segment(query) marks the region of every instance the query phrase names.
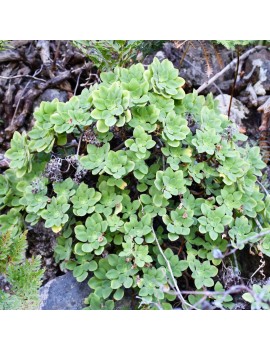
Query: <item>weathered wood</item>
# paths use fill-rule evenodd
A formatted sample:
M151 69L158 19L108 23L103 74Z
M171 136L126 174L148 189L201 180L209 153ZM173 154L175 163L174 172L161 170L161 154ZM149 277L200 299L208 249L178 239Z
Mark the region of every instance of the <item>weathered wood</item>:
M262 113L262 120L261 125L259 128L260 131L264 131L269 129L270 127L270 97L269 97L264 104L259 107L258 110L258 111Z
M20 61L22 58L18 51L12 50L7 50L5 51L1 51L0 54L0 63L16 61Z
M35 41L27 40L25 41L11 41L9 50L0 52L0 89L1 103L0 107L1 117L4 123L4 129L1 134L0 152L5 151L6 147L15 130L26 129L30 126L29 122L35 101L45 91L52 88L68 92L71 97L74 93L74 89L91 73L92 63L85 63L85 57L74 47L69 43L65 41L53 41L43 40Z

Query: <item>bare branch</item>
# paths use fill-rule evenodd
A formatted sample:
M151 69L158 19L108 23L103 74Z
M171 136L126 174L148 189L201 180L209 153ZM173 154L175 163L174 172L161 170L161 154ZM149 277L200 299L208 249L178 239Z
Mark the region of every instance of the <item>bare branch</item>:
M221 295L222 297L219 301L221 305L229 294L230 295L246 292L250 293L253 297L257 304L261 302L262 302L262 300L261 296L257 294L250 288L249 287L242 284L243 285L236 285L229 288L228 290L224 291L182 291L182 294L187 295L200 295L204 297L212 297Z
M234 60L230 62L230 63L214 76L206 82L200 86L197 90L197 93L201 93L203 90L209 86L214 82L226 72L234 67L237 63L237 58L234 59ZM247 51L242 55L239 58L240 62L241 61L245 60L248 56L257 51L262 49L267 48L264 46L257 46Z
M1 76L0 75L0 79L5 79L7 80L19 78L28 78L36 80L43 82L46 82L46 80L33 76L29 75L16 75L14 76L9 77Z
M0 53L0 63L2 63L8 61L20 61L22 58L20 54L15 50L5 50Z
M234 286L233 286L229 289L226 291L208 291L210 290L202 291L182 291L182 294L185 295L202 295L210 297L220 295L224 295L235 294L241 292L246 291L251 293L252 291L251 289L244 285L236 285Z
M80 78L82 73L82 71L80 71L78 77L77 78L76 85L74 91L74 95L76 95L79 83Z
M14 122L14 118L15 118L21 101L24 95L24 94L28 87L30 83L30 81L29 81L24 88L21 95L20 99L19 99L15 109L15 111L12 118L11 122L11 126ZM43 67L43 65L38 69L36 70L32 77L34 78L37 75L42 71Z
M81 143L84 133L82 132L79 139L77 150L76 154L77 160L79 156L79 154Z
M152 231L159 250L166 263L171 276L174 287L177 293L177 295L183 306L185 306L185 305L193 309L197 309L195 307L190 304L184 299L182 294L180 290L179 289L178 285L174 276L172 270L170 263L167 259L159 243L154 229L152 225Z
M267 190L261 182L257 180L256 182L260 185L268 197L269 196L270 196L269 192Z
M250 242L251 240L259 238L264 236L270 234L270 230L266 230L268 231L261 232L244 240L240 241L239 244L244 244ZM224 258L234 253L238 250L239 250L239 247L238 247L236 248L235 248L222 256L222 258Z

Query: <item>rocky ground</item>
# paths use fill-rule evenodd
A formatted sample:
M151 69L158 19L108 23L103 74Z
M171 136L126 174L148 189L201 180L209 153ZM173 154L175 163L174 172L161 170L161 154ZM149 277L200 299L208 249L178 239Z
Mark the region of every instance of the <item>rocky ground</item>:
M80 93L83 88L89 86L98 79L97 70L89 60L85 57L67 41L41 41L12 41L10 50L0 51L0 173L8 166L3 153L9 148L10 139L16 129L21 132L31 130L33 123L32 113L35 107L39 105L42 100L50 101L57 97L60 101L66 101L72 96ZM229 69L211 84L201 91L202 94L213 93L219 101L222 112L227 114L232 92L234 97L230 111L230 116L236 123L241 131L249 135L249 143L260 145L265 162L269 163L270 157L270 134L269 130L270 104L270 51L264 48L251 49L245 47L245 51L251 50L245 59L239 61L238 75L235 82L235 65ZM41 309L81 309L85 297L89 295L89 287L84 284L79 285L70 273L61 272L53 257L53 250L55 243L55 234L40 224L29 230L27 256L42 255L42 264L46 269L41 296ZM186 80L185 91L191 92L195 89L201 89L204 83L216 76L236 58L236 53L219 46L214 46L207 42L192 41L183 44L170 42L165 43L162 49L145 57L143 63L146 65L152 62L154 55L160 59L169 58L180 71L180 75ZM270 166L265 171L266 176L265 185L268 181L270 186ZM266 262L264 270L270 271L270 264ZM245 269L247 274L251 263L247 262ZM224 277L229 281L232 277Z

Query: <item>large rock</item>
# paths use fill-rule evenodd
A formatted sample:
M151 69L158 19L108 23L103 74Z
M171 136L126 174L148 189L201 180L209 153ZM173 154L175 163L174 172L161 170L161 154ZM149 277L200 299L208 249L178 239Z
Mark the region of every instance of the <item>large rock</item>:
M38 106L39 106L42 101L51 101L55 99L56 97L59 101L64 102L66 102L68 99L68 95L66 91L64 91L57 89L46 89L39 97L35 102L34 104L34 108Z
M64 275L56 278L50 281L40 289L40 301L41 299L40 309L45 310L80 310L85 307L84 303L84 299L90 295L91 291L87 283L87 280L79 284L73 276L71 271Z
M86 307L84 303L84 299L90 295L91 290L87 283L89 281L87 280L79 284L73 276L71 271L65 274L54 279L50 281L46 284L40 289L40 309L45 310L80 310ZM131 293L128 290L126 294L122 300L115 303L115 310L129 310L135 308L135 306L132 307ZM134 301L133 304L137 305L138 301Z

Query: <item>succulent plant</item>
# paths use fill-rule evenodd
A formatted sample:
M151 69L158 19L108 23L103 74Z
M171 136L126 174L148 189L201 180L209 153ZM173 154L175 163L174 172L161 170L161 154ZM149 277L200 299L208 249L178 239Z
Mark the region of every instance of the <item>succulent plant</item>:
M130 102L130 94L127 90L123 90L119 83L115 81L110 87L102 86L98 89L93 92L93 104L95 108L91 114L91 117L97 120L97 127L98 131L103 132L107 132L111 126L115 125L120 127L124 125L124 123L129 121L131 117L128 112L124 114L124 110L129 106ZM118 118L117 120L116 115Z
M180 145L180 141L186 138L188 134L190 131L187 125L187 121L186 119L182 117L177 115L174 111L170 111L166 116L164 119L164 127L162 137L167 141L168 145L172 146L173 147L177 147Z
M27 135L24 131L21 135L20 133L16 131L13 136L12 140L11 141L11 148L6 152L5 156L9 159L11 160L9 165L11 169L16 169L16 176L19 178L23 176L26 172L31 172L32 166L31 160L32 158L29 147L29 142L27 136Z
M62 229L63 225L68 222L69 218L68 214L66 213L70 207L70 204L67 204L66 199L65 197L53 197L47 207L41 213L41 217L46 220L45 221L45 227L48 228L52 228L53 231L58 232Z
M161 63L157 58L155 58L151 66L150 64L150 68L145 74L150 83L150 87L153 87L154 92L163 96L166 98L182 99L185 94L182 88L185 82L184 79L178 76L178 70L175 69L170 61L164 59Z
M109 151L106 161L106 166L105 164L104 170L107 174L111 175L115 178L118 179L123 177L129 173L133 170L135 165L134 162L129 160L128 157L124 151L120 150L118 151Z
M95 211L95 205L101 198L101 193L97 192L96 192L94 188L89 188L86 183L81 183L77 189L76 192L70 199L73 204L73 211L76 216L84 216L91 213Z
M183 173L180 169L180 171L173 171L170 167L163 171L157 171L156 176L155 185L158 190L162 191L163 194L166 199L172 198L170 197L175 196L182 194L184 194L186 190L186 181L184 178Z
M25 228L42 222L56 233L55 259L62 270L71 270L79 283L87 279L92 292L86 300L87 309L113 309L115 300L122 300L126 289L131 289L138 299L139 308L158 309L170 309L180 300L181 308L204 308L200 294L204 294L203 299L212 308L233 309L234 295L228 295L221 281L222 269L231 253L251 246L254 253L270 257L269 217L270 196L263 190L263 184L258 180L265 165L261 159L258 147L239 146L246 139L226 116L221 114L212 95L200 96L195 92L186 95L183 89L184 81L168 59L160 62L156 59L146 69L141 63L130 67L115 67L114 71L101 72L101 82L83 90L81 94L64 103L57 100L42 103L34 112L35 124L28 134L15 132L6 156L10 161L10 168L0 175L0 267L6 267L10 256L20 265L23 250L15 252L12 247L22 248L25 243ZM267 288L247 287L247 295L236 297L250 302L252 308L265 308L268 297L259 302L258 295L267 296ZM178 292L179 287L189 290L183 301ZM241 255L235 255L236 259L241 266ZM28 267L31 272L39 271Z
M214 209L212 209L207 205L202 203L201 208L203 216L199 217L198 220L200 224L199 229L201 233L208 233L212 240L216 240L220 234L224 233L225 227L227 225L231 224L233 218L231 214L231 211L228 210L225 205L223 205Z
M94 252L96 256L102 253L107 242L106 236L105 235L107 227L107 223L103 219L101 215L97 213L95 213L86 219L85 225L77 225L75 228L75 234L77 239L81 242L80 247L83 252L88 253Z
M194 278L194 282L197 289L201 289L203 287L211 287L214 285L214 281L212 278L216 276L218 272L218 268L212 265L211 265L209 261L206 261L202 263L198 260L195 260L189 264L189 266L192 272L192 277Z

